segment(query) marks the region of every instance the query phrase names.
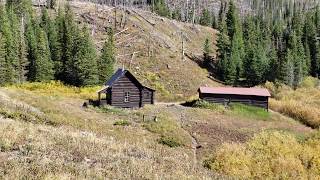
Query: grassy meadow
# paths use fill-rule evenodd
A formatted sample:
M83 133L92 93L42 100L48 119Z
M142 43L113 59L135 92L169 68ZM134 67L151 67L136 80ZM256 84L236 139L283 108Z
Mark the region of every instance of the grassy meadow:
M0 177L7 179L27 178L38 179L102 178L106 177L120 179L226 179L230 177L251 178L258 178L271 177L274 173L278 173L280 178L303 177L317 177L318 157L315 150L319 145L317 138L316 131L300 122L276 112L268 112L264 110L238 104L234 104L229 108L200 101L196 103L195 107L187 107L176 105L157 104L139 109L119 109L108 106L102 108L92 107L85 108L81 105L89 98L95 98L98 87L77 88L66 86L59 82L50 82L46 83L28 83L0 88L0 160ZM281 163L291 168L287 175L280 167L275 167L276 163ZM270 156L257 156L265 151L270 152ZM290 151L286 151L287 147L294 146L298 147ZM265 143L271 140L275 143L274 147ZM278 150L276 155L271 153L272 148ZM269 164L262 166L263 162L268 160ZM299 170L297 174L291 174L295 170ZM303 156L302 151L309 153Z

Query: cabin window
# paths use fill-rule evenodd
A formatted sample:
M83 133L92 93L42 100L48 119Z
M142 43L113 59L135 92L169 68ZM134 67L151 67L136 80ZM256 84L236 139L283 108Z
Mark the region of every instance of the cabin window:
M150 98L150 93L149 92L145 92L145 98Z
M124 101L125 102L129 102L130 94L130 92L125 92Z

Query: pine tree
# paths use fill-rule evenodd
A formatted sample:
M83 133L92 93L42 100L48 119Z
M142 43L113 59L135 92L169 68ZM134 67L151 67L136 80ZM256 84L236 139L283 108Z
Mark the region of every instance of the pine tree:
M65 14L63 19L62 22L57 22L59 23L63 23L62 26L62 31L60 35L60 39L62 46L63 52L62 50L61 58L62 62L61 63L62 66L61 71L62 71L60 75L59 74L59 79L68 84L79 84L77 74L77 70L75 64L75 53L79 51L77 47L78 43L77 39L79 39L80 34L81 34L74 21L73 13L69 5L68 4L65 8Z
M98 80L97 63L97 58L95 49L94 45L91 40L87 29L85 26L82 31L78 40L77 48L77 52L75 55L75 64L77 72L77 76L78 80L77 82L73 82L73 85L80 86L94 85L97 84Z
M213 13L212 18L212 28L214 29L218 29L218 23L215 15Z
M112 29L109 29L108 32L108 39L105 43L102 50L101 55L101 56L98 63L99 75L99 82L102 83L103 83L111 77L114 71L115 57L115 52L114 37Z
M210 53L212 52L209 38L206 38L204 43L203 52L204 60L204 64L208 67L211 63Z
M48 81L54 79L53 62L52 63L50 56L50 52L47 37L45 32L42 28L38 28L36 29L37 39L36 59L35 62L35 72L34 81Z
M65 62L66 62L64 58L66 57L65 53L66 52L61 50L66 47L65 42L65 18L63 10L60 8L59 7L57 15L54 21L55 22L50 25L55 27L51 29L54 29L56 34L56 43L51 42L50 49L52 53L51 56L54 63L55 75L56 79L64 81L65 79L66 72L65 71Z
M237 11L235 6L233 2L234 1L230 1L227 14L226 17L227 18L226 21L228 29L228 34L231 40L232 38L233 40L233 37L235 33L237 26L239 26L239 21Z
M238 49L238 43L236 38L235 35L232 41L231 53L230 58L228 58L225 71L225 82L230 85L234 85L238 79L239 77L237 71L237 65L240 60L241 62L241 58Z
M208 9L203 9L200 19L200 24L204 26L210 26L211 24L211 20L210 15Z
M25 81L26 79L27 67L28 63L27 56L25 41L23 32L24 28L19 19L17 15L13 10L13 8L9 8L8 10L8 14L10 21L10 27L12 34L14 38L12 40L12 50L14 53L14 59L15 59L12 63L13 69L14 67L14 82L21 83Z
M6 56L6 60L8 64L7 69L7 78L10 83L11 83L15 82L16 74L14 67L16 64L17 66L17 55L14 47L13 34L11 30L11 27L7 12L5 8L0 5L0 31L4 37L5 41Z
M307 40L304 44L305 53L306 57L305 55L306 70L307 74L305 75L309 75L310 74L311 64L311 58L310 49L308 41Z
M51 20L46 9L45 8L42 12L42 15L40 24L42 28L46 31L46 36L47 34L49 44L50 52L50 57L54 64L55 77L58 78L59 73L60 75L61 67L61 46L59 40L57 28L55 22ZM57 15L60 16L61 16L61 14Z
M155 0L155 11L158 15L166 17L170 17L171 15L170 9L168 7L164 0Z
M226 75L228 60L230 56L230 40L228 35L227 26L226 21L225 23L225 18L222 18L222 19L219 25L219 32L217 42L218 61L218 65L217 72L218 76L223 80L226 80Z
M288 49L286 55L285 59L282 65L281 72L282 70L282 76L280 80L284 83L290 86L293 86L294 84L294 78L295 80L294 73L294 69L295 71L294 64L294 55L290 49Z
M252 16L247 19L245 36L246 42L246 54L243 63L243 74L246 79L249 86L253 86L257 85L266 81L270 63L269 64L268 51L268 46L267 46L270 41L265 37L267 33L263 33L263 30L261 30L260 25L261 24L260 19L254 19ZM259 23L255 23L255 20L258 22Z
M233 62L236 66L236 80L240 79L241 76L243 72L243 68L242 63L243 60L245 55L244 48L244 44L242 27L237 10L235 6L232 1L231 1L229 5L229 9L227 13L227 18L226 20L228 28L228 34L230 38L232 41L232 45L231 54L233 54L232 58L234 62Z
M277 52L274 46L275 45L271 45L271 47L267 55L269 60L269 69L268 67L266 76L267 75L266 79L273 82L278 78L279 74L279 70L280 66L277 55Z
M27 47L27 53L28 65L27 69L28 71L27 76L27 80L29 81L33 81L35 80L36 72L36 68L35 64L37 57L37 42L35 30L35 27L37 23L33 18L30 18L26 24L26 32L25 32Z
M27 49L24 37L22 33L23 32L19 32L22 34L20 34L18 48L19 48L18 55L19 60L17 68L18 76L18 83L22 83L26 81L27 80L27 76L28 70L27 70L29 63L28 59L27 58Z
M7 62L5 57L6 57L5 43L5 39L4 41L2 34L0 32L0 86L5 84L8 83L7 72L8 63Z
M318 47L317 49L319 43L317 40L317 34L315 24L314 24L312 16L309 15L311 14L308 14L305 21L304 33L304 37L303 39L308 43L310 50L311 63L310 68L310 74L315 77L319 76L318 75L318 72L320 60L318 56L319 52L320 54Z

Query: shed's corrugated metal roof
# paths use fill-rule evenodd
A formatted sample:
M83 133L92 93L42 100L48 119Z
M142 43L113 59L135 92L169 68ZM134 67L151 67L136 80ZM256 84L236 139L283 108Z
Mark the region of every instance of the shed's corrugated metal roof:
M224 87L200 87L199 91L201 92L199 93L214 94L228 94L241 95L245 95L260 96L269 97L271 96L268 90L267 89L259 88L242 88Z

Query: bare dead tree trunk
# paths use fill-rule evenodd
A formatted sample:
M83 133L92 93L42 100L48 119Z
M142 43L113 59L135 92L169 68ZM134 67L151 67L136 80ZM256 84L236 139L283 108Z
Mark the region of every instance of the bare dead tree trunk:
M114 32L118 31L117 30L117 0L114 0L114 6L115 10L114 11Z
M189 22L189 0L186 0L186 8L185 6L186 14L186 22Z
M181 36L181 46L182 44L181 51L182 61L185 61L185 47L184 38L184 34L181 30L180 34Z
M195 0L193 0L193 10L192 23L193 25L195 22Z

